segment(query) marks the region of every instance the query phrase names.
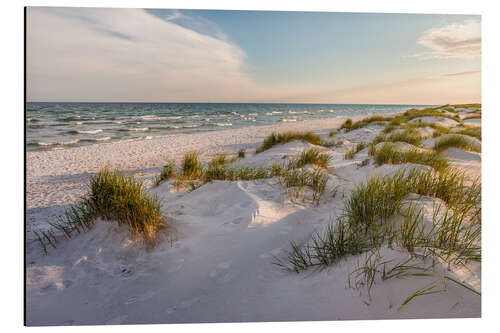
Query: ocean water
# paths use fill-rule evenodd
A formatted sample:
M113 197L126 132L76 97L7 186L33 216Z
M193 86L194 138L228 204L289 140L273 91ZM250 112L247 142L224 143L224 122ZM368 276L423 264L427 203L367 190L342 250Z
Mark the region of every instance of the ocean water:
M174 134L273 124L281 122L296 122L305 120L341 116L355 116L373 114L382 114L403 111L415 107L427 107L423 105L371 105L349 104L272 104L208 103L44 103L26 103L26 146L28 151L39 150L58 149L123 140L139 140Z

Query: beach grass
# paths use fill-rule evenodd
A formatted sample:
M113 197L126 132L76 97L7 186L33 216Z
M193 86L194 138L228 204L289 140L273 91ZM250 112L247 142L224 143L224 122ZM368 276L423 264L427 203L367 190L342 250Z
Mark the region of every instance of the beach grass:
M481 119L481 115L469 115L471 116L467 116L463 118L463 120L474 119Z
M378 165L389 164L398 164L411 163L427 165L437 170L442 170L448 167L449 163L447 159L437 151L423 151L416 149L404 150L400 150L393 145L388 143L387 143L378 149L375 148L372 150L375 161Z
M466 135L477 138L479 140L481 140L481 127L468 127L459 130L453 133L464 135Z
M165 181L169 180L173 176L175 172L173 163L168 163L170 164L165 165L159 175L156 176L153 180L154 184L157 186L158 186Z
M195 151L191 151L193 152L189 152L184 155L181 168L183 177L190 179L198 178L202 173L202 166L199 160L199 153Z
M375 122L379 123L383 122L392 121L396 118L395 117L375 116L370 116L359 121L352 123L352 119L348 119L341 125L340 129L345 129L346 131L350 131L361 128Z
M327 153L323 153L317 148L308 148L310 149L303 150L297 159L292 162L294 168L301 168L309 164L312 164L323 168L327 168L330 157Z
M256 151L256 153L259 153L269 149L278 144L284 144L296 140L307 142L316 145L320 145L323 141L320 136L312 132L306 132L286 131L288 132L276 133L272 133L265 139L263 143Z
M343 157L345 160L352 159L354 158L355 154L364 149L369 145L365 144L367 143L361 142L355 146L344 153Z
M395 142L404 142L417 146L419 146L421 142L422 138L420 134L417 130L416 130L412 128L405 130L401 132L397 132L393 133L386 137L384 141Z
M405 168L391 175L383 176L373 176L353 189L347 200L342 215L329 225L323 233L315 233L307 243L301 246L291 241L291 250L287 252L285 258L275 258L275 264L286 270L299 273L309 268L324 268L337 262L348 255L356 255L367 253L365 259L348 275L349 287L358 288L365 286L369 291L376 281L413 276L426 276L438 279L443 273L435 268L434 264L427 264L439 260L448 265L464 266L471 261L481 262L481 248L480 243L481 227L480 223L471 223L472 206L480 206L480 193L477 189L477 183L471 187L465 185L465 175L461 172L448 169L445 173L439 174L432 170L423 171L416 168L409 169ZM430 227L419 208L413 204L403 206L408 194L420 192L445 200L447 207L435 206ZM393 250L409 252L410 257L401 261L383 258L379 251L383 245ZM401 306L406 305L411 299L426 293L413 291L403 302ZM454 282L477 294L475 290L454 280ZM474 202L469 209L460 209L468 202ZM462 193L457 196L456 192Z
M317 169L310 171L303 168L291 168L288 166L279 167L275 166L273 168L278 176L279 182L284 188L293 189L292 196L299 197L305 188L310 188L312 191L312 202L318 205L325 192L328 176L319 169Z
M322 139L319 135L311 132L287 131L285 132L276 133L272 133L267 137L266 137L262 145L256 149L256 153L260 153L273 147L279 144L284 144L295 140L300 141L307 142L314 145L322 146L327 147L337 146L340 144L333 141L329 142Z
M469 139L465 136L458 134L448 134L450 135L443 136L437 139L434 144L434 150L441 152L451 147L454 147L469 151L476 152L481 152L481 145Z
M460 117L457 115L453 115L453 116L445 113L441 111L440 112L438 108L427 108L423 109L412 109L408 110L403 114L406 119L408 120L412 120L416 118L425 117L439 117L451 119L456 121L459 123L461 123Z
M35 233L45 253L47 245L56 247L57 239L54 234L55 230L61 231L69 239L75 232L79 233L91 230L98 218L109 221L114 221L121 225L127 226L133 239L141 239L149 246L155 246L157 232L167 226L161 212L161 204L156 196L151 196L146 193L142 183L131 176L126 176L120 171L116 170L112 171L108 168L104 168L95 175L90 178L87 192L78 203L73 205L59 218L57 222L51 223L52 230L39 231Z

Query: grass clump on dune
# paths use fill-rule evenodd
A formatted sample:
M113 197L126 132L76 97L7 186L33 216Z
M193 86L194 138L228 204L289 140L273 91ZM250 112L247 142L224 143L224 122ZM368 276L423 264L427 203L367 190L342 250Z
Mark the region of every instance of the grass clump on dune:
M395 121L394 125L395 124L398 124L398 121L393 117L376 116L372 116L363 119L359 121L352 123L352 119L348 119L341 125L340 129L345 129L346 131L350 131L361 128L375 122L379 123L377 122Z
M202 173L202 166L199 160L199 156L198 152L194 151L186 154L185 155L182 162L182 166L181 168L183 177L189 178L191 179L199 177Z
M435 141L434 146L434 150L441 152L451 147L454 147L469 151L477 152L481 152L481 146L466 137L462 135L456 134L451 134L439 138Z
M403 114L406 119L410 120L421 117L439 117L448 118L456 121L460 123L462 122L458 116L459 115L449 115L435 108L428 108L424 109L411 109L407 111Z
M242 149L238 151L238 158L245 158L245 151L246 150Z
M394 145L387 143L382 146L381 148L372 150L375 161L378 165L389 164L398 164L411 163L427 165L437 170L443 170L449 166L448 160L441 154L435 151L421 151L417 149L411 149L406 151L397 149Z
M479 140L481 140L481 128L479 127L469 127L457 131L454 133L458 134L465 135L477 138Z
M405 131L392 133L392 134L385 138L385 141L394 142L404 142L417 146L419 146L422 139L422 138L417 130L413 129L406 129Z
M153 181L156 186L157 186L164 182L165 181L169 180L170 178L174 176L175 172L173 163L168 163L170 164L165 165L159 175L154 178Z
M76 232L90 231L98 217L110 221L115 221L120 225L127 225L132 238L141 238L150 246L154 246L157 232L167 225L162 215L160 203L156 196L150 196L145 192L142 182L135 180L132 176L128 177L118 170L111 171L106 167L90 179L87 194L76 204L70 207L60 219L50 225L56 230L62 231L65 236L69 238ZM47 243L54 247L57 240L52 229L44 232L35 232L45 252Z
M418 121L418 122L405 123L405 128L408 130L417 129L415 128L429 127L433 129L434 130L433 135L433 137L437 137L446 134L451 133L451 130L446 127L435 124L436 123Z
M483 104L478 103L474 104L474 103L472 104L458 104L452 105L452 107L457 108L476 108L481 109L482 105Z
M263 151L267 150L274 146L278 144L284 144L292 141L297 140L308 142L315 145L321 145L323 141L320 136L312 132L302 132L289 131L281 133L273 133L268 136L264 141L262 145L256 150L256 153L259 153Z
M446 270L452 265L461 268L472 262L481 262L481 248L480 244L481 230L480 220L476 223L469 223L474 204L480 206L480 190L474 187L464 186L464 174L451 171L439 175L432 170L424 171L417 169L402 169L394 174L386 176L374 176L357 186L351 193L346 202L343 214L322 233L315 233L308 242L301 246L291 241L291 248L285 259L275 258L275 263L286 270L298 273L311 267L320 269L336 263L345 256L366 253L366 260L348 275L349 286L356 288L366 286L369 296L371 287L379 280L383 281L397 277L424 276L441 281L445 279L479 295L479 292L455 279ZM449 199L446 207L435 206L431 221L425 219L422 211L413 204L405 207L403 203L409 194L424 190L428 195L443 196L443 192L461 192L460 200L456 201ZM396 251L409 253L401 260L383 258L379 250L383 246ZM402 301L401 307L413 299L426 293L418 290ZM439 289L432 287L433 292L444 292L447 288ZM427 262L442 262L443 266L436 266ZM474 202L469 208L461 209L468 202ZM450 198L455 194L449 193L446 197Z
M116 221L120 224L126 224L130 229L132 236L142 236L148 243L152 244L158 231L166 225L161 213L159 200L154 196L153 197L146 194L142 183L131 177L124 176L122 172L105 169L90 179L89 192L84 200L84 204L89 208L89 212L95 217L100 217L106 220L112 220Z
M478 115L472 115L464 117L463 120L474 119L481 119L481 115L480 114Z
M259 153L269 149L278 144L284 144L295 140L307 142L311 144L316 145L327 147L337 146L340 144L333 142L328 142L323 140L319 135L312 132L308 132L286 131L288 132L276 133L272 133L266 138L261 146L256 149L256 153Z
M325 173L318 169L311 171L301 168L301 169L284 167L279 168L275 166L274 170L276 171L280 183L284 188L293 189L292 194L293 197L299 197L306 187L312 189L312 202L318 205L326 189L326 185L328 180L328 176Z
M343 158L347 160L348 159L353 159L355 155L356 154L367 147L367 144L363 142L362 142L360 143L359 143L355 146L344 153Z
M327 153L323 153L317 148L311 148L305 150L301 152L300 156L291 163L294 163L293 167L297 168L301 168L309 164L312 164L323 168L327 168L330 157Z

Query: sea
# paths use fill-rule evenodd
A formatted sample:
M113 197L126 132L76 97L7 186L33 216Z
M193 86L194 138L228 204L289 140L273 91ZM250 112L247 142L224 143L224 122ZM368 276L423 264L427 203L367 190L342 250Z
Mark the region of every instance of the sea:
M359 116L373 114L382 114L405 111L415 107L429 107L434 105L325 104L287 104L233 103L87 103L27 102L26 107L26 147L27 151L60 149L125 140L141 140L181 133L188 133L274 124L282 122L298 122L311 119L317 119L341 116Z

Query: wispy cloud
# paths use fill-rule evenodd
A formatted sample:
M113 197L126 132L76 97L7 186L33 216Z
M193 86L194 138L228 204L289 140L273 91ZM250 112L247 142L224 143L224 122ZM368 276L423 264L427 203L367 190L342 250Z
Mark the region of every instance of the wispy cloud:
M238 46L228 41L201 34L150 14L139 9L45 8L28 8L27 46L27 66L28 100L117 101L166 101L173 100L216 101L242 98L249 93L256 94L260 90L243 69L245 54Z
M415 56L427 58L468 58L480 56L481 52L481 25L479 20L469 20L462 23L451 24L443 27L430 29L424 32L422 36L418 39L417 43L432 50L414 55Z

